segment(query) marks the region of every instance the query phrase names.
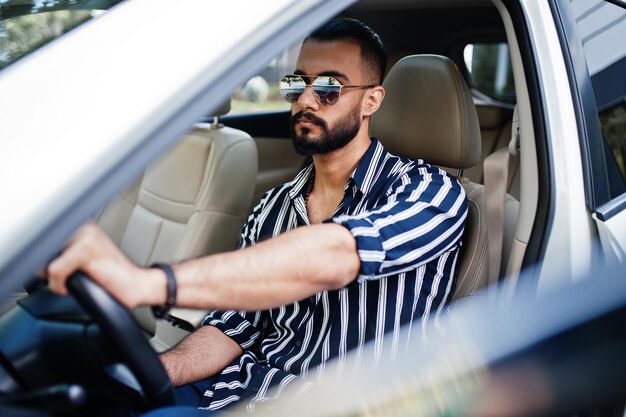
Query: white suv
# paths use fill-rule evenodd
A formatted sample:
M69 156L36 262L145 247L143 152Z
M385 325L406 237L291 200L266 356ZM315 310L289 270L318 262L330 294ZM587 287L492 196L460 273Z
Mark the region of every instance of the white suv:
M227 128L242 133L242 141L252 138L258 157L245 164L230 163L242 184L219 196L221 202L235 195L246 208L266 189L291 178L304 161L292 152L288 131L289 109L277 100L275 82L289 69L301 39L327 19L337 15L360 18L382 36L390 56L390 66L407 54L444 54L459 66L474 95L482 137L482 160L511 143L505 201L520 203L516 216L504 219L512 228L495 260L482 252L481 268L498 263L495 281L503 282L502 290L490 292L507 311L529 312L515 307L517 297L529 297L532 303L552 294L577 294L562 298L564 313L551 315L549 303L537 301L532 307L557 320L553 327L541 327L544 333L526 333L532 325L503 313L525 338L511 338L511 352L557 334L563 321L592 322L598 309L623 316L626 293L598 276L607 274L622 282L626 256L626 6L623 0L343 0L202 1L145 0L125 1L43 1L5 0L0 3L0 275L3 297L21 301L0 319L0 407L31 407L51 413L81 407L85 397L66 395L59 405L50 387L78 386L87 391L109 384L87 378L87 370L54 374L73 365L50 358L67 350L67 357L83 355L86 348L61 344L70 318L81 317L70 326L86 326L93 357L108 358L108 346L94 346L104 338L71 306L72 315L55 316L57 310L37 307L39 292L22 299L24 285L31 291L35 272L59 251L72 232L89 218L96 218L135 262L172 261L236 247L238 221L208 236L198 233L191 242L181 243L190 219L179 220L168 235L133 223L135 210L146 210L137 196L164 166L190 169L190 163L174 145L188 137ZM163 323L137 313L154 346L165 349L197 325L203 312L180 311L173 323ZM170 387L146 387L156 360L124 357L112 363L129 366L142 387L121 401L137 402L143 395L150 406L163 405L156 391ZM613 316L605 323L616 347L624 346L624 327ZM481 163L458 175L477 185L489 181ZM111 363L76 359L74 363L107 369L102 378L120 379L120 371L111 372ZM500 359L483 352L503 341L480 339L484 366ZM592 300L564 288L582 280L585 291L599 286ZM488 327L501 314L481 311L470 316ZM221 104L232 99L232 112L214 121ZM13 321L26 314L33 316L20 324L47 332L25 331ZM622 407L624 397L612 395L608 405ZM624 357L615 356L615 372L624 368ZM53 331L41 324L54 316L57 321ZM208 239L219 241L217 246L206 245ZM154 379L164 382L162 369ZM586 407L599 397L591 395Z

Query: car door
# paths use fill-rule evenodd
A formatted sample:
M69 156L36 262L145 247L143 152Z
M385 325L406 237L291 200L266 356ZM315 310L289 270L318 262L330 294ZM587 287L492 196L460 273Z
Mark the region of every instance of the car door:
M601 0L594 1L582 0L558 0L553 3L553 12L561 26L561 40L568 68L580 135L579 139L582 151L586 191L586 202L597 227L603 256L606 261L624 263L626 259L626 42L626 10L624 2Z

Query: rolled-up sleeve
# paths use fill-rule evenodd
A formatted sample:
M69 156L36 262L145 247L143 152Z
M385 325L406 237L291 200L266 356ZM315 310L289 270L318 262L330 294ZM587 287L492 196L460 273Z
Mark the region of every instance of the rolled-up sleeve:
M259 341L264 329L268 324L266 313L262 312L241 312L231 310L227 311L213 311L207 315L202 324L214 326L232 339L244 350L249 349Z
M457 180L438 168L423 165L416 166L396 178L389 184L384 198L380 198L380 203L358 214L336 216L331 221L346 227L355 238L361 263L359 281L376 278L408 270L425 263L460 244L465 219L467 215L467 204L465 192Z

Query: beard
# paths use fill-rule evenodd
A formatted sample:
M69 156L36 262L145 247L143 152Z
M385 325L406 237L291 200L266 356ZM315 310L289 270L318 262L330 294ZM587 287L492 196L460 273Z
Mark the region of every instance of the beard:
M361 121L357 106L355 107L346 118L340 121L334 126L329 128L326 121L309 112L307 113L299 112L291 116L290 128L290 132L294 148L297 153L306 156L311 156L317 154L325 154L342 148L355 138L361 126ZM302 117L318 125L323 132L318 136L311 136L309 128L301 128L301 135L296 133L295 125Z

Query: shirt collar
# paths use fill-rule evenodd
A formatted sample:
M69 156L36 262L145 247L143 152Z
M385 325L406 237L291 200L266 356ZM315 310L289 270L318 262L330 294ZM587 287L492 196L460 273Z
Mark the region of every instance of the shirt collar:
M307 185L312 172L314 168L312 162L301 170L291 182L289 192L289 198L293 200L299 196L304 194Z
M367 194L371 189L374 184L380 166L386 154L385 150L381 143L375 138L371 138L371 144L357 165L350 178L356 186L363 194Z

